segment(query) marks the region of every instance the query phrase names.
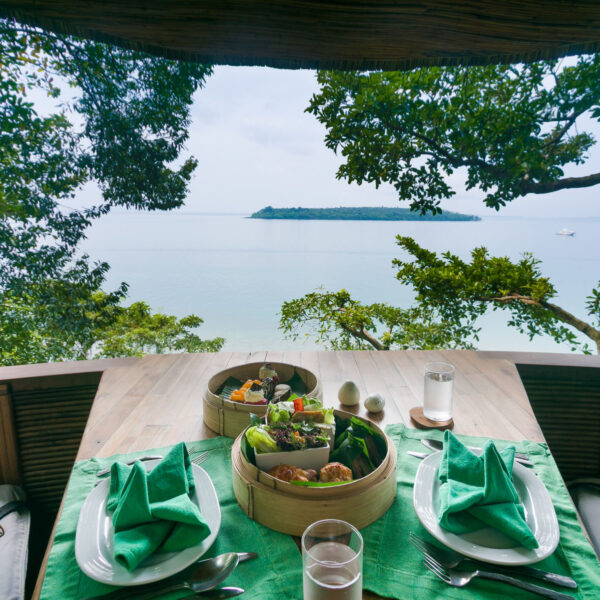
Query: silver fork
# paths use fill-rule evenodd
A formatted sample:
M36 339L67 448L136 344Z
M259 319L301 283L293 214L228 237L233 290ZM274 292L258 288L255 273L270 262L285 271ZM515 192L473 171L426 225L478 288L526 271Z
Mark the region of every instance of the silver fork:
M199 465L206 461L210 455L210 451L199 451L197 450L195 451L188 452L190 459L193 464ZM137 460L146 460L161 459L163 456L156 456L152 457L145 457L142 459ZM104 478L99 478L95 485L96 486L104 480ZM106 475L110 473L110 469L108 469L102 474ZM125 464L133 464L134 460L133 460ZM100 476L100 473L96 475Z
M423 445L428 448L435 451L439 451L443 450L443 443L438 440L429 439L425 438L420 440ZM514 460L519 463L526 467L533 468L533 463L529 459L528 454L520 453L516 452L514 456ZM482 448L477 447L467 446L468 449L477 453L482 451Z
M210 451L190 451L189 454L192 463L197 465L201 464L207 460L210 454Z
M421 439L421 443L427 447L433 450L439 451L443 449L443 442L437 440L425 438ZM515 452L515 458L524 460L529 461L529 456L525 453ZM478 451L483 449L479 447L467 446L468 449Z
M440 548L428 542L411 531L409 534L410 541L421 553L426 554L432 557L443 566L447 568L459 567L464 561L475 562L474 560L448 548ZM522 566L518 566L510 567L510 570L494 566L493 571L507 573L524 575L571 589L577 589L577 584L572 578L530 567Z
M481 577L487 579L503 582L553 600L575 600L572 596L568 595L523 581L503 574L477 569L466 570L450 569L446 568L427 553L423 553L425 566L444 582L454 587L464 587L475 577Z

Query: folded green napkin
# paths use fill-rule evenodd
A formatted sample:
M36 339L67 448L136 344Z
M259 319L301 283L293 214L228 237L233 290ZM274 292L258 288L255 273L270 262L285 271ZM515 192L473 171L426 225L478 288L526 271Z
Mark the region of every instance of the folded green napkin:
M193 470L185 443L180 443L172 448L162 461L149 474L139 460L132 466L116 463L112 465L107 510L113 513L114 539L114 559L129 570L133 570L146 558L155 551L174 552L199 544L210 534L210 529L195 503L189 498L194 486Z
M525 520L524 510L512 481L512 472L515 448L511 446L499 453L493 441L487 442L480 457L472 452L447 429L444 436L444 447L438 476L441 481L440 494L439 522L441 527L457 534L464 534L487 526L498 530L528 549L538 548L538 543Z

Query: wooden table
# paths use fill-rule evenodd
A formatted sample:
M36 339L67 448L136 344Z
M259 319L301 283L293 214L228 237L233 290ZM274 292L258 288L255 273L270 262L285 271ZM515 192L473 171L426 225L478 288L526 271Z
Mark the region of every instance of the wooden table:
M338 406L337 392L341 384L348 379L355 381L360 389L362 398L371 393L380 393L387 399L385 410L375 418L382 425L401 422L411 427L409 409L422 404L424 363L439 360L451 362L456 368L454 392L454 433L485 436L516 441L526 439L543 442L544 438L532 410L515 366L507 360L486 358L472 351L365 351L361 352L277 352L151 355L134 364L105 371L96 395L76 460L135 451L173 444L180 441L194 441L216 436L202 422L202 398L209 378L215 373L233 365L264 360L290 363L308 368L321 379L325 406ZM38 598L45 569L44 562L33 598ZM363 405L354 412L367 417ZM363 598L378 598L372 594L365 592Z

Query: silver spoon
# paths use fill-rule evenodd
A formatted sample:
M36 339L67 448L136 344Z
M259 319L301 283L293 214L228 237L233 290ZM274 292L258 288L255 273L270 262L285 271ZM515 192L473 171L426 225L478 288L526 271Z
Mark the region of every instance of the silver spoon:
M179 590L187 590L197 593L206 591L215 588L231 574L237 566L239 562L239 557L237 553L230 552L205 561L200 561L191 575L183 580L171 583L166 583L140 596L133 596L138 600L143 600L146 598L154 598L158 595L162 595Z
M200 561L194 565L195 569L182 580L176 581L169 580L132 588L121 589L89 600L122 600L132 598L139 600L146 600L154 597L158 594L162 595L173 591L184 590L189 590L195 593L211 590L217 586L229 576L237 566L240 561L240 555L234 552L230 552L208 559ZM255 557L252 553L248 553L244 560Z

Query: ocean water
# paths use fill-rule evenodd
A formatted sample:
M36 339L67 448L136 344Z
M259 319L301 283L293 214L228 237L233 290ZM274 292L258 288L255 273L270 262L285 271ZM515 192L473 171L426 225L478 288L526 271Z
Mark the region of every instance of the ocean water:
M396 235L410 235L423 246L436 251L449 250L467 259L472 248L485 245L492 254L517 258L526 251L542 260L541 271L551 279L557 290L556 303L578 316L585 317L585 299L600 278L600 219L488 217L476 222L276 221L247 219L246 215L216 214L115 212L93 224L83 248L94 259L107 261L111 266L105 289L114 288L121 280L130 284L129 301L146 300L154 310L180 316L195 313L206 321L199 331L202 337L225 336L227 351L286 350L307 350L320 348L312 339L293 341L285 338L278 328L280 307L284 301L299 297L320 287L332 291L344 288L363 303L383 301L400 306L409 306L413 297L412 289L401 285L395 278L392 259L404 257L395 240ZM554 352L569 351L569 346L556 344L551 338L539 337L532 341L507 326L504 312L490 312L481 321L479 349ZM563 227L576 230L574 237L555 235Z

